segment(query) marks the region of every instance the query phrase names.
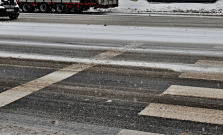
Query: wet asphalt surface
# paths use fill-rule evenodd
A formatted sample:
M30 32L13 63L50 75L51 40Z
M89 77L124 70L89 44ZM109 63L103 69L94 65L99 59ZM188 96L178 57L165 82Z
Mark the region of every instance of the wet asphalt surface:
M141 69L125 67L94 66L69 78L33 93L8 105L1 108L0 113L2 114L1 121L9 123L11 122L23 125L43 125L49 127L53 126L54 127L62 126L62 129L58 128L58 130L65 130L70 123L74 122L99 126L103 126L117 129L111 132L111 130L103 131L97 131L97 134L117 134L118 129L127 129L151 132L166 134L179 134L183 133L202 134L222 134L223 126L217 125L183 121L166 119L151 117L140 116L137 114L150 103L152 102L191 106L196 107L201 107L213 109L223 109L222 100L215 100L186 97L168 96L159 96L159 94L166 90L171 85L182 85L215 88L223 88L223 82L185 79L178 78L179 73L171 71L152 69ZM42 66L43 70L32 66L24 68L25 67L18 68L6 66L0 66L4 68L6 73L10 72L12 73L1 76L1 88L11 88L20 83L37 78L55 70L57 68L48 66L49 70ZM18 63L28 63L30 62L17 60ZM53 121L60 121L58 125L55 125ZM90 134L91 128L84 130ZM32 62L37 66L40 62ZM70 130L74 133L80 130ZM68 124L62 125L63 121ZM42 123L37 123L41 121L45 121ZM62 66L67 64L61 63ZM50 65L54 65L54 63L50 63ZM33 118L38 119L39 120L33 120ZM6 115L8 117L2 117ZM20 71L22 68L23 72Z
M162 69L143 68L120 66L96 65L66 79L35 92L10 104L0 108L0 122L10 126L15 125L30 127L35 127L42 130L36 133L43 133L43 130L50 129L56 131L63 131L68 134L92 134L96 135L111 134L117 135L122 129L126 129L172 135L175 134L200 134L221 135L223 132L223 126L196 122L176 120L144 116L140 116L137 114L151 103L161 103L179 105L203 108L223 110L223 101L219 99L211 99L165 95L160 96L170 85L178 85L223 89L223 82L207 80L179 78L180 72ZM81 23L122 25L163 26L204 27L210 27L221 28L223 23L221 18L210 19L199 17L200 18L191 17L179 19L172 17L152 17L154 16L143 17L128 15L121 16L101 14L91 16L87 14L81 15L65 15L57 14L49 18L50 14L21 14L21 18L15 21L22 22L35 22L54 23L56 18L56 23ZM6 58L0 58L0 92L2 92L51 73L72 64L79 64L79 63L33 60ZM107 50L105 49L91 49L59 47L34 46L19 45L15 43L8 44L0 43L0 50L9 52L61 56L73 58L90 58ZM184 64L194 64L199 60L207 60L222 61L223 57L212 56L204 55L206 56L189 55L177 53L173 54L169 54L158 52L146 52L142 53L136 52L126 52L111 59L117 60L154 62ZM102 46L118 47L122 47L131 43L124 41L78 39L60 39L33 37L14 37L6 36L0 38L2 40L23 42L23 41L36 43L41 45L41 42L46 43L62 44L104 47ZM185 44L159 43L145 42L140 48L159 49L175 49L187 51L194 50L221 52L221 49L217 49L212 46L195 44ZM62 19L71 16L77 17L66 21ZM160 21L165 18L165 23ZM139 17L142 21L136 21ZM0 128L0 134L4 129Z
M157 16L153 14L137 15L131 14L113 13L89 12L85 12L87 13L79 14L52 14L30 13L21 13L18 20L14 20L14 22L25 22L52 23L74 24L87 24L92 25L90 24L103 25L112 25L133 26L148 26L167 27L165 26L172 27L196 27L217 28L222 28L223 26L222 25L223 21L222 17L216 17L188 16L179 17L171 16L162 16ZM8 18L3 18L5 19L1 19L1 21L8 22Z

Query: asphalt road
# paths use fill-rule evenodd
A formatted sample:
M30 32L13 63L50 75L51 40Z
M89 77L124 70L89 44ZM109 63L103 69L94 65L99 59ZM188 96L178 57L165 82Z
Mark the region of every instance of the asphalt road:
M202 17L204 16L186 16L188 15L180 16L165 15L149 14L144 14L138 15L130 14L112 13L90 12L85 12L87 13L79 14L52 14L30 13L21 13L19 17L19 19L13 21L18 22L29 22L48 23L52 23L73 24L86 24L107 25L114 25L135 26L148 26L169 27L198 27L223 28L222 23L223 25L223 21L222 17L210 16ZM9 21L8 18L2 18L4 19L0 19L2 21Z
M212 92L217 89L223 89L223 82L222 78L223 72L222 56L223 44L173 43L142 41L135 41L81 38L62 38L30 36L28 35L19 36L1 35L0 42L0 134L76 134L96 135L113 134L136 134L137 131L171 135L176 134L223 134L222 116L215 114L205 121L198 120L206 116L203 112L196 112L196 108L203 109L215 111L223 111L223 99L215 97L216 93ZM118 25L149 26L178 27L197 27L222 28L222 18L216 17L200 17L154 16L102 14L97 13L96 15L91 15L85 14L81 15L43 14L21 14L20 18L12 22L23 22L81 24ZM195 108L194 113L199 115L192 115L193 120L190 118L169 118L165 116L169 112L164 112L163 117L140 115L138 114L152 103L189 107ZM191 96L167 94L163 94L169 87L175 85L182 86L186 86L188 90L192 87L201 88L210 88L212 97L206 97L199 93ZM3 94L2 93L14 90L15 95ZM13 100L16 96L21 97L13 102ZM186 110L173 110L173 112L186 111ZM7 19L2 19L2 21L9 23ZM184 75L184 73L194 75ZM212 117L216 118L212 122ZM53 60L51 56L56 57Z

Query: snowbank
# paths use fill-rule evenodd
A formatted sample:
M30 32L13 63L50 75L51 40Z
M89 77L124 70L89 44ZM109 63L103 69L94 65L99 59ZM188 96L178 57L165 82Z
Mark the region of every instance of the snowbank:
M223 15L223 0L219 0L215 3L150 3L145 0L132 1L130 0L119 0L119 7L116 8L103 10L98 10L101 11L113 12L132 13L152 13L156 12L167 13L183 13L200 14Z

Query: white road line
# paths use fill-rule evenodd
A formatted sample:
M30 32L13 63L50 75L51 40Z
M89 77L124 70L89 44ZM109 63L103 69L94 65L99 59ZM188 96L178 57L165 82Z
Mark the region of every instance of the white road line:
M217 61L203 60L199 60L194 64L198 65L209 66L213 67L214 66L219 67L223 67L223 61Z
M168 118L173 119L190 121L206 123L214 124L218 124L223 125L223 112L222 110L218 110L199 108L190 107L174 105L163 104L151 103L151 104L139 113L139 115L151 116L155 117Z
M95 65L93 64L74 64L64 68L47 75L37 79L24 84L0 93L0 107L2 107L13 102L30 94L34 92L44 88L58 82L63 80L76 74L80 72L93 66ZM121 54L120 52L116 52L108 51L103 53L102 53L91 58L103 59L110 58L111 58Z
M223 73L223 67L209 67L209 68L198 65L190 64L169 63L153 62L140 61L140 62L129 61L121 60L107 60L95 59L98 57L87 59L89 58L74 58L58 56L46 55L30 54L20 53L10 52L0 51L0 57L5 58L14 58L21 59L40 60L56 61L65 62L71 62L89 64L105 65L124 66L135 67L154 68L172 70L178 72L191 72L210 73ZM122 52L117 52L120 53L124 53L124 51Z
M163 135L161 134L154 133L146 132L138 131L132 130L128 130L124 129L120 131L117 135Z
M174 85L170 86L167 90L162 93L162 95L168 95L166 94L170 95L185 96L199 97L204 98L221 99L223 99L223 89L204 88L198 87L182 86L177 85Z
M223 46L215 46L212 48L217 49L223 49Z
M171 105L165 104L151 103L151 104L139 113L139 115L143 115L157 117L175 119L179 120L183 120L199 122L214 124L218 124L223 125L223 110L217 110L201 108L189 107L185 106ZM160 95L168 95L187 96L203 98L219 99L223 99L223 89L219 89L207 88L198 87L184 86L172 85L165 91ZM179 77L184 78L194 78L198 79L215 80L223 80L222 78L223 74L205 73L184 73L179 76ZM215 61L200 60L194 65L202 66L205 68L211 68L216 67L220 68L223 67L223 62Z
M223 73L215 73L211 72L203 73L194 73L188 72L190 73L183 73L178 76L181 78L186 78L197 79L210 80L223 81ZM223 61L218 61L202 60L198 60L195 64L195 65L202 66L204 68L210 69L211 68L222 68L223 66Z
M101 53L91 58L92 59L101 60L105 59L109 59L122 54L123 53L125 52L108 51Z
M80 64L82 65L72 65L64 68L60 70L54 72L45 76L29 82L11 89L4 92L0 93L0 107L2 107L21 98L30 94L34 92L44 88L54 83L56 83L67 78L80 72L88 68L92 67L92 65L86 65Z
M223 81L223 74L221 73L183 73L179 75L180 78L184 78L197 79L208 80Z

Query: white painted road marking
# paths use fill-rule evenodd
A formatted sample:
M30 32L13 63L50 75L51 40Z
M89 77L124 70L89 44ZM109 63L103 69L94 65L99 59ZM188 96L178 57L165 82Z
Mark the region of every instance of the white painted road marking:
M223 125L223 110L217 110L200 108L188 107L184 106L172 105L165 104L151 103L151 104L139 113L139 115L151 116L156 117L167 118L180 120L184 120L198 122L214 124L218 124Z
M175 119L179 120L183 120L199 122L214 124L218 124L223 125L223 110L218 110L201 108L189 107L185 106L173 105L154 103L150 103L148 107L147 107L138 114L141 115L157 117ZM189 96L203 98L219 99L223 99L223 89L218 89L206 88L196 87L184 86L172 85L165 91L160 95L166 95ZM185 78L203 79L208 80L218 80L223 81L223 74L221 73L215 73L211 72L199 73L190 72L188 73L183 73L178 77ZM221 68L223 67L223 62L219 61L198 60L195 64L197 66L202 66L203 68L210 69L214 67Z
M223 61L217 61L203 60L199 60L194 64L198 65L209 66L214 67L212 66L217 67L223 67Z
M183 73L178 76L181 78L186 78L195 79L208 80L223 81L223 73L217 73L219 74L215 73Z
M76 64L64 68L60 70L56 71L52 73L37 79L24 84L11 89L4 92L0 93L0 107L2 107L21 98L30 94L34 92L44 88L54 83L56 83L67 78L80 72L88 68L92 67L92 65L86 65L80 64L82 65L76 65Z
M182 74L178 76L181 78L186 78L195 79L210 80L223 81L223 73L215 73L211 72L203 73L197 73L185 72L187 73L182 73ZM207 69L216 68L222 68L223 66L223 61L218 61L202 60L198 60L195 64L195 65L202 66L202 67Z
M44 88L58 82L63 80L76 74L80 72L93 66L95 65L93 64L74 64L64 68L47 75L37 79L24 84L0 93L0 107L2 107L13 102L30 94L34 92ZM107 51L93 57L91 58L96 59L103 59L110 58L114 57L123 53L119 52Z
M120 131L117 135L163 135L161 134L154 133L146 132L138 131L132 130L128 130L124 129Z
M101 60L105 59L109 59L122 54L123 53L125 52L111 51L107 51L105 52L104 52L93 57L91 59Z
M223 46L215 46L212 48L219 49L223 49Z
M223 99L223 89L204 88L198 87L182 86L177 85L174 85L170 86L167 90L162 93L162 95L166 95L166 94L170 95L185 96L199 97L204 98L221 99Z

